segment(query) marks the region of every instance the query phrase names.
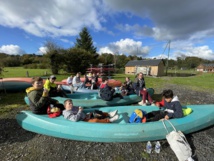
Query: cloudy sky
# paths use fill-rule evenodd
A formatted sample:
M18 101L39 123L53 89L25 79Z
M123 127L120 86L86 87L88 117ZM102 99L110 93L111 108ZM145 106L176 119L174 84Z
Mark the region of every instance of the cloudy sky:
M171 41L169 54L171 58L175 59L176 57L193 56L214 60L214 20L213 22L214 9L213 0L121 0L33 0L0 0L0 52L11 54L16 54L31 53L41 54L45 52L44 43L48 40L54 40L60 46L65 49L73 47L79 33L83 27L87 27L90 33L99 53L110 53L142 56L144 58L162 58L167 57L168 53L169 41Z

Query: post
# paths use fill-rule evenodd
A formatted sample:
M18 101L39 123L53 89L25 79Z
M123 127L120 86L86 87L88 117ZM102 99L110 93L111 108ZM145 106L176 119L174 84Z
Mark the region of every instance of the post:
M26 71L26 76L29 77L29 73L30 72Z
M168 56L166 64L166 75L167 77L168 67L168 62L170 50L170 40L168 43L169 47L168 45Z
M45 75L47 76L47 71L45 71L44 74Z

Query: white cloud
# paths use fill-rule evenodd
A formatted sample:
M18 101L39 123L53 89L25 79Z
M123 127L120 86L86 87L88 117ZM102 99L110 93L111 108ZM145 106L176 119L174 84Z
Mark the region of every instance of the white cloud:
M98 2L81 0L78 1L74 0L62 0L64 1L56 0L45 0L47 1L39 0L35 1L23 0L21 1L12 0L8 1L1 1L0 10L0 25L13 28L16 27L22 29L31 34L42 37L47 36L73 36L78 34L81 28L85 26L90 27L96 30L101 29L100 21L102 21L103 17L99 16L99 12L97 12L97 7L102 5Z
M121 24L124 28L129 29L129 31L134 31L139 36L149 36L145 34L150 31L150 35L159 40L167 40L172 39L170 40L188 39L191 37L199 38L203 38L207 36L214 35L214 24L212 20L214 13L214 5L210 5L213 3L213 0L194 0L194 4L191 0L180 1L164 0L159 1L153 0L148 1L148 0L135 1L127 0L104 0L105 4L115 12L130 13L138 16L142 18L142 22L141 20L138 24L133 25ZM144 26L144 22L151 21L150 26Z
M188 57L192 56L197 57L204 59L210 60L214 60L214 53L209 47L205 45L206 46L200 46L196 47L190 46L187 48L182 48L179 50L175 50L173 53L173 58L184 56L190 56Z
M9 54L12 55L20 55L25 53L25 51L23 51L18 45L14 45L10 44L12 45L4 45L0 47L0 52L3 53Z
M36 52L37 54L42 55L47 53L48 49L47 47L41 47L40 46L39 51Z
M142 55L146 56L149 52L150 50L148 46L142 46L142 42L140 41L135 41L131 39L127 38L126 39L122 39L119 41L110 43L108 46L101 48L100 47L99 53L109 53L116 54L114 53L120 54L122 53L132 55L139 55L144 56Z

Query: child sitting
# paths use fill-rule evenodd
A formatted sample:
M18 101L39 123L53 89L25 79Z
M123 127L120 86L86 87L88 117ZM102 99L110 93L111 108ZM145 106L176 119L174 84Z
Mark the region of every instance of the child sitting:
M56 107L60 108L62 110L64 109L63 105L58 103L58 101L53 99L49 97L49 90L45 89L43 89L43 79L40 77L36 77L32 78L32 87L27 88L26 91L27 95L29 100L30 106L31 109L34 114L47 114L47 110L50 105L53 104L55 108Z
M64 101L64 105L65 109L62 114L63 114L64 118L74 122L79 121L95 122L104 123L110 123L116 121L119 117L119 115L117 115L117 111L118 110L107 113L100 111L98 111L99 114L97 115L101 115L100 118L98 117L93 116L93 114L85 114L82 107L73 106L73 103L71 99L68 99Z
M113 99L113 96L115 92L115 89L111 88L113 87L108 86L107 82L108 84L108 78L107 77L103 77L102 80L102 84L100 86L100 95L101 99L106 100L104 101L109 101Z
M151 121L157 121L162 119L166 119L166 120L174 118L179 118L183 117L183 114L182 107L179 101L177 96L173 97L173 91L169 89L168 90L164 90L163 92L164 104L165 110L153 111L148 113L147 115L147 119L149 119Z

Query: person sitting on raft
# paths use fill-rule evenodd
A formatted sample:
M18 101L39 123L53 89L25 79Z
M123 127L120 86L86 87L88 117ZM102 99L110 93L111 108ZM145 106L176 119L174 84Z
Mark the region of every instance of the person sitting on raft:
M63 114L64 118L74 122L81 121L91 122L106 123L110 123L115 121L118 120L119 116L120 115L117 115L118 110L110 112L109 113L96 110L92 113L88 114L85 114L82 107L73 106L73 103L71 99L68 99L64 101L64 105L65 109L62 114Z
M31 111L35 114L47 114L47 110L50 105L53 104L55 108L56 107L57 107L61 109L61 111L64 110L64 106L63 105L58 103L58 101L49 97L49 91L46 89L43 90L43 79L40 77L36 77L32 78L32 87L27 88L26 91L27 95L29 100L30 106Z
M65 95L61 89L61 86L56 84L55 85L56 76L52 75L45 81L44 88L49 91L49 96L51 97L55 97L59 96L61 97L65 96Z
M183 114L182 107L177 96L173 97L173 91L170 89L166 90L163 91L164 104L165 110L154 111L147 113L147 120L153 121L157 121L162 119L166 119L166 120L174 118L179 118L183 117Z

